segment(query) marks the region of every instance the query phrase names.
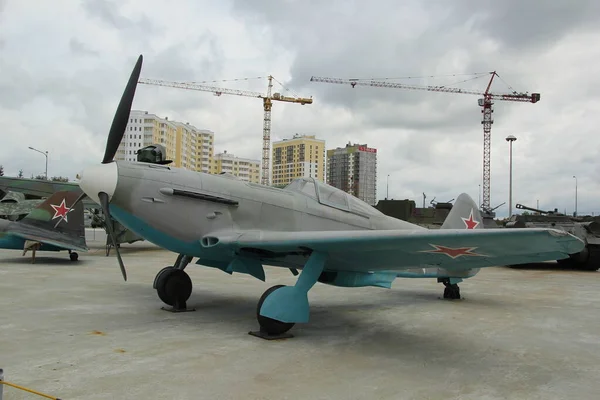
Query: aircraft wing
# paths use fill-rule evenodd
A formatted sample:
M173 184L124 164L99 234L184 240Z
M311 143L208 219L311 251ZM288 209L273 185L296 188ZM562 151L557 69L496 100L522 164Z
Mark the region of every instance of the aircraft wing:
M216 237L202 242L211 243L215 247L227 248L238 253L260 254L264 263L268 264L269 258L277 258L289 255L319 251L328 254L326 268L359 271L387 270L391 271L417 267L435 266L449 270L530 263L561 259L584 249L584 244L580 239L561 230L549 229L499 229L474 230L456 229L424 230L381 230L277 232L271 231L247 231L233 237Z
M1 195L10 191L22 193L31 198L47 198L59 191L72 191L81 194L82 192L77 182L63 182L40 180L23 178L2 176L0 179L0 195ZM98 208L98 205L88 198L84 198L83 203L85 208Z
M89 250L84 241L71 239L67 236L59 232L43 231L34 227L30 227L25 225L21 225L17 228L13 227L6 232L27 240L35 241L51 245L68 250L76 250L84 252Z
M0 190L6 192L11 191L24 193L24 194L37 197L49 197L57 191L77 191L81 192L79 185L75 182L60 182L12 177L4 177L0 177Z

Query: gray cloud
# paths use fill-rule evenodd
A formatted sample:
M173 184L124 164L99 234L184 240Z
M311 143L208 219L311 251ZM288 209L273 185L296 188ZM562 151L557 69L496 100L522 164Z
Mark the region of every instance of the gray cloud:
M476 197L482 174L482 134L480 109L476 104L477 96L443 94L393 89L363 88L308 82L311 75L347 78L374 78L440 75L497 70L501 77L492 85L492 92L537 91L542 92L542 102L536 105L496 102L492 135L492 204L499 204L507 195L507 168L505 136L512 132L521 138L515 146L516 153L524 149L526 156L515 156L515 196L541 198L549 203L567 204L571 194L562 189L564 179L576 174L592 176L585 159L595 159L594 150L598 146L589 117L583 124L569 110L582 104L573 105L573 99L596 98L598 78L588 76L586 85L576 84L585 66L576 65L593 42L591 38L579 50L572 43L582 42L580 35L599 36L594 22L600 19L600 7L594 2L479 2L471 1L422 3L381 1L376 4L337 2L318 3L304 2L251 2L235 1L234 13L250 27L265 26L277 37L277 46L293 54L288 85L315 95L315 104L349 111L359 123L354 129L329 132L325 123L322 132L332 144L343 145L345 136L362 131L361 138L380 146L379 189L384 188L386 173L391 171L396 178L391 189L414 196L422 190L451 198L464 189ZM460 81L460 77L393 80L402 83L422 85L447 85ZM457 85L466 89L484 91L488 76ZM566 142L560 139L577 129L580 137ZM596 207L589 196L586 201L589 209ZM532 140L523 144L524 130ZM596 185L591 193L600 194ZM391 142L395 151L388 151Z
M81 5L89 18L93 19L97 19L109 27L113 28L122 34L145 34L157 32L159 28L143 13L136 13L137 18L131 19L123 16L120 12L119 6L124 4L120 1L98 0L88 0Z
M539 48L550 47L563 37L577 31L596 29L598 20L600 16L600 4L592 0L586 0L574 2L567 0L558 0L550 2L542 1L521 1L517 0L499 1L487 0L483 1L461 0L453 3L449 19L463 23L471 23L473 33L491 38L500 43L505 50L512 51L521 51L537 47Z
M91 49L86 46L86 45L75 38L71 38L69 42L69 47L72 53L76 55L86 56L91 55L98 55L98 52Z
M498 71L502 79L495 80L491 91L540 91L543 101L534 105L500 101L495 104L492 134L492 205L507 200L508 180L507 134L518 136L514 146L514 201L533 205L538 198L541 207L573 210L574 174L579 178L579 209L600 212L596 200L600 195L600 165L597 161L600 139L596 136L599 78L589 71L600 59L597 48L599 7L594 1L515 2L471 1L396 2L389 0L368 3L356 1L233 1L200 5L192 1L180 1L177 6L133 0L124 2L93 0L76 5L58 4L34 12L19 2L0 1L0 50L0 122L13 138L0 148L0 157L8 175L22 168L37 175L44 166L40 155L23 149L31 144L50 151L50 174L74 175L91 159L100 159L116 105L138 54L144 54L143 77L177 81L208 81L274 75L288 88L303 96L314 96L313 105L274 104L272 118L272 140L278 140L299 133L315 134L326 140L328 149L345 145L348 141L365 143L378 148L378 194L385 194L386 178L390 173L390 195L396 198L413 198L420 204L422 191L439 200L450 200L464 190L477 199L482 167L482 131L477 96L407 90L343 86L308 81L312 75L348 78L424 77L392 81L418 85L452 85L483 92L490 76L464 82L474 72ZM216 131L216 152L225 151L244 157L260 158L263 114L261 100L235 96L216 96L206 92L139 85L133 107ZM216 86L265 92L265 79L213 82ZM507 212L505 206L498 209L499 215Z

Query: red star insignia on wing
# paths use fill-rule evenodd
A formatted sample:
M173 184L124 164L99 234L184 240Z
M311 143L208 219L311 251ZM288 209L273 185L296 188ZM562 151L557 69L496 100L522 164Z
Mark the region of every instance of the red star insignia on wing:
M470 214L469 218L467 218L461 217L466 226L466 229L474 229L478 226L480 222L473 219L473 210L472 208Z
M57 218L61 218L68 222L67 212L72 211L66 205L64 197L59 205L55 205L51 204L51 207L54 209L55 213L51 220L53 220Z
M429 250L419 251L421 252L445 254L451 258L455 259L461 256L485 256L484 254L480 254L473 252L478 247L464 247L454 248L433 244L429 244L436 249L434 250Z

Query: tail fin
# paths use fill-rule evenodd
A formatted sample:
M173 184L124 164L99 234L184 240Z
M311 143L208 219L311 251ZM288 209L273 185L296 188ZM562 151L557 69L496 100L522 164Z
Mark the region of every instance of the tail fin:
M40 204L19 222L25 224L46 230L54 231L68 236L73 239L85 238L84 211L82 202L79 202L75 207L71 208L78 197L80 193L76 191L58 191Z
M470 196L463 192L456 200L454 205L440 229L484 229L483 219L476 204Z

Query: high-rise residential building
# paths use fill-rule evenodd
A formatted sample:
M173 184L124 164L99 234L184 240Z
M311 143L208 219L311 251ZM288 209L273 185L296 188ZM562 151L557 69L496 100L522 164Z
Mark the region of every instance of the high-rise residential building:
M296 134L290 139L284 139L280 141L273 142L272 157L272 186L283 186L289 184L292 180L302 177L312 177L323 182L325 181L325 141L320 139L316 139L314 135L302 135Z
M213 173L214 151L214 134L212 131L204 129L197 129L197 142L196 154L197 164L197 171L208 173Z
M213 169L213 173L217 174L224 173L229 173L240 178L242 180L258 184L260 179L260 171L261 165L260 160L256 160L236 157L232 154L225 152L214 155Z
M343 148L339 148L327 150L327 183L348 193L353 195L358 198L371 205L377 204L376 192L377 172L377 149L373 148L369 148L366 144L353 144L349 143Z
M116 160L136 161L136 151L144 147L158 142L166 147L167 159L173 160L173 166L192 170L210 173L214 152L214 133L208 130L199 129L192 125L175 121L170 121L167 117L161 118L154 114L139 110L131 110L130 117L125 133L115 156Z

